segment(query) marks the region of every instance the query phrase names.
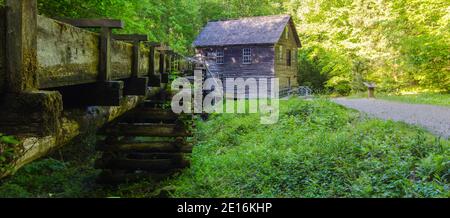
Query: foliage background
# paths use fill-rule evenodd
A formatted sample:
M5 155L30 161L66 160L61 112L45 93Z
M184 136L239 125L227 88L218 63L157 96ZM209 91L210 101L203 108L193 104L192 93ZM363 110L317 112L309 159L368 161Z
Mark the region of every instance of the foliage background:
M446 0L270 0L135 0L38 0L40 13L53 17L67 17L82 18L105 17L123 19L127 27L121 32L128 33L147 33L151 40L168 43L177 51L186 54L192 53L191 43L208 20L228 19L249 16L277 14L291 14L296 22L297 28L304 46L299 53L299 79L301 84L312 86L316 89L332 91L342 94L364 90L362 81L375 81L382 90L393 92L417 90L421 91L450 91L450 2Z

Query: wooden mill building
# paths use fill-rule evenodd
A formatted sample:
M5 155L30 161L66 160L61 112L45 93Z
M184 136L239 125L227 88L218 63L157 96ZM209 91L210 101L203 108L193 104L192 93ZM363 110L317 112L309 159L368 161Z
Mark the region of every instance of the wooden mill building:
M273 16L263 16L221 21L209 21L192 45L196 48L197 54L207 58L210 71L216 74L223 79L228 78L271 78L275 77L279 78L279 85L280 90L298 86L297 77L297 57L298 49L301 48L301 43L292 18L288 15L277 15Z

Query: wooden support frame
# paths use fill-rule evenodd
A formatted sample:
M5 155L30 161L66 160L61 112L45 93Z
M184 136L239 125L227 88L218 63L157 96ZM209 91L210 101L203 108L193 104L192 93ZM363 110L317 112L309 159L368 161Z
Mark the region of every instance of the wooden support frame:
M149 53L149 63L148 74L149 82L148 86L153 87L160 87L161 85L161 81L160 76L157 76L155 71L155 67L157 63L155 63L156 47L160 46L160 44L158 43L152 42L148 42L144 44L149 48L150 52Z
M119 35L112 35L113 39L123 41L127 41L132 43L133 44L132 73L132 77L133 77L137 78L139 73L139 65L140 47L140 43L143 41L147 41L148 39L147 35L129 34L123 34Z
M107 19L69 19L59 18L58 20L80 28L101 28L100 41L100 48L99 73L98 80L101 82L105 82L111 79L110 75L111 69L111 47L112 33L112 29L120 29L124 28L124 24L121 20Z
M67 23L74 26L82 28L104 28L102 27L109 28L117 28L121 29L124 28L124 24L121 20L111 19L72 19L60 18L56 18L56 20L58 20L62 22Z
M147 95L148 77L138 77L139 73L140 59L140 43L143 41L147 41L148 39L147 35L131 34L122 34L120 35L112 35L113 39L118 40L131 42L133 43L132 74L131 78L124 80L124 95L138 95L143 96Z
M124 82L124 87L123 94L126 96L134 95L139 96L146 96L148 92L147 86L148 87L149 78L147 77L131 77L133 78L125 79Z
M0 56L4 56L4 72L0 73L5 83L3 89L3 93L0 100L0 128L3 133L14 134L27 134L43 136L53 135L61 126L60 119L63 109L61 96L58 92L46 91L38 91L39 86L37 68L37 0L6 0L7 8L2 11L2 17L0 27L2 29L0 39L2 44L0 47L5 54Z
M6 19L6 8L4 7L0 7L0 94L4 92L6 75L6 63L7 65L6 58Z
M6 49L7 59L6 78L7 92L12 93L23 93L21 92L36 90L38 86L37 69L37 0L7 0L7 18Z
M122 102L123 98L123 93L124 81L108 81L106 82L97 82L95 83L78 85L62 87L57 89L62 95L64 103L64 107L72 108L76 107L99 106L120 106Z
M62 93L65 105L72 107L73 106L120 106L124 90L124 82L120 81L111 81L111 42L113 38L112 29L121 29L125 26L121 20L105 19L57 19L61 21L80 28L101 28L100 39L99 71L98 82L94 84L85 84L67 87L63 87L58 90ZM95 92L95 96L91 94ZM80 96L84 96L81 99Z

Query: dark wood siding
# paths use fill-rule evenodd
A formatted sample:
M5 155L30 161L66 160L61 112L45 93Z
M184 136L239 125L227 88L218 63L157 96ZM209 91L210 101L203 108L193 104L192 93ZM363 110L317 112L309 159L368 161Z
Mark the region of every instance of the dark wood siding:
M205 56L209 52L214 52L218 49L224 51L224 64L216 64L215 61L208 61L211 72L218 73L225 78L232 77L256 77L254 78L263 77L274 77L274 53L273 46L262 46L251 45L247 46L241 46L223 47L205 48L199 50ZM242 50L245 48L250 48L251 50L252 64L243 64L243 57Z

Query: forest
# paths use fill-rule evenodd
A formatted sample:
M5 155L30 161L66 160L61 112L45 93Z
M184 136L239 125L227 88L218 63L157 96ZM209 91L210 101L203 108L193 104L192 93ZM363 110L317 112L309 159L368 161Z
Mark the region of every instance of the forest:
M123 33L146 33L152 41L166 42L177 51L186 54L193 54L191 44L204 25L211 20L231 19L240 17L279 14L290 14L294 18L303 46L299 53L299 79L301 84L313 87L316 91L332 92L343 95L364 90L363 81L375 82L382 91L393 93L410 92L449 92L450 86L450 2L446 0L305 0L304 1L290 0L153 0L63 0L59 1L47 0L39 0L39 12L50 17L94 18L103 17L123 19L126 25Z
M260 114L210 114L207 120L194 115L195 127L191 143L195 144L192 154L192 165L187 169L159 183L149 180L123 184L113 188L95 183L100 171L93 166L101 154L96 149L97 136L94 130L81 138L22 168L13 176L0 182L0 197L236 197L331 197L367 197L450 198L450 143L444 134L449 134L447 123L450 103L450 1L444 0L144 0L38 0L39 13L52 18L111 18L124 20L125 28L114 33L136 33L147 34L150 41L167 43L178 53L188 56L195 54L191 44L208 21L267 15L288 14L293 17L303 47L298 51L298 78L300 84L314 89L316 96L308 101L298 98L284 99L280 104L280 121L273 125L258 124ZM377 98L400 104L409 109L418 104L425 104L425 112L443 118L434 124L444 130L441 135L411 123L375 118L338 104L333 97L349 96L346 100L359 99L366 100L364 81L377 83ZM0 143L19 144L14 138L0 133ZM431 123L424 114L423 123ZM406 93L414 93L409 96L400 96ZM432 113L429 107L440 112ZM7 0L0 0L1 6ZM401 115L407 111L398 110Z

